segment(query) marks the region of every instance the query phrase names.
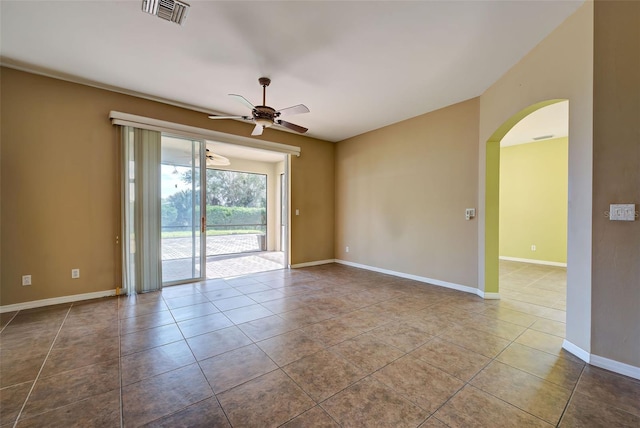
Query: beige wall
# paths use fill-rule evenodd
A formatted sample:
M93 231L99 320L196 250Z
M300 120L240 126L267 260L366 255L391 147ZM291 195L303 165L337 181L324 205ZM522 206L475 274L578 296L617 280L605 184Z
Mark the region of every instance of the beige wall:
M335 202L334 185L334 164L335 144L326 142L327 146L314 145L310 144L304 147L300 157L292 156L291 161L290 185L291 189L290 214L291 265L317 261L332 260L334 256L334 206ZM295 214L297 208L299 215Z
M640 221L630 222L609 221L604 214L612 203L631 203L640 204L640 2L595 2L594 88L594 142L593 221L594 248L593 253L592 314L592 352L597 355L640 367Z
M480 98L480 156L479 173L480 199L479 222L484 225L485 205L486 143L499 128L510 118L531 105L550 99L569 99L568 235L567 262L567 340L587 351L591 348L591 247L592 174L593 72L593 3L587 2L573 14L483 94ZM479 267L484 270L485 262L484 253L485 243L484 228L480 228ZM485 274L481 270L479 278L482 282Z
M119 263L120 253L115 239L119 232L120 209L117 132L108 119L109 110L113 110L245 136L251 134L251 125L233 121L211 121L202 113L108 91L2 68L1 73L1 196L1 304L5 305L36 300L112 289L120 283ZM333 168L334 143L271 130L265 132L263 139L302 147L302 157L292 159L292 199L304 211L292 221L292 259L297 263L332 258L334 229L333 220L334 187ZM33 286L21 287L21 275L32 274ZM81 277L71 281L71 268L81 269Z
M465 209L475 207L477 202L478 134L479 100L476 98L337 143L336 160L336 258L352 262L472 287L477 287L477 220L465 221ZM351 252L344 252L347 245Z

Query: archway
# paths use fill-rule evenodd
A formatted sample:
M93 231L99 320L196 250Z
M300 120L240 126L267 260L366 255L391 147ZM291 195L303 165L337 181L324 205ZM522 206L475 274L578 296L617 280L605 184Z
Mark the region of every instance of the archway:
M500 168L500 142L507 133L521 120L532 113L540 109L559 102L565 101L565 99L551 99L534 104L513 115L496 130L487 141L486 148L485 205L485 244L484 275L485 295L498 295L499 289L499 200L500 184L499 180Z

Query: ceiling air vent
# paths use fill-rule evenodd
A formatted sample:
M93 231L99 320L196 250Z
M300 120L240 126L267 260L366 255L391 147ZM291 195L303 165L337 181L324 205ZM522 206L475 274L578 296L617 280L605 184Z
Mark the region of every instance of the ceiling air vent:
M171 0L142 0L142 10L147 13L158 16L160 18L182 25L186 19L190 5L181 1Z

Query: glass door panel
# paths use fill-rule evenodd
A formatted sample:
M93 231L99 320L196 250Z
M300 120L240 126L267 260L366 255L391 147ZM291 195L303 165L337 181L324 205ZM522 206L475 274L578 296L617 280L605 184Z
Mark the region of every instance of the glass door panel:
M203 187L204 172L202 168L204 155L203 142L163 134L161 142L162 153L161 166L161 194L162 200L161 223L162 280L164 285L168 285L202 279L206 277L204 257L204 232Z

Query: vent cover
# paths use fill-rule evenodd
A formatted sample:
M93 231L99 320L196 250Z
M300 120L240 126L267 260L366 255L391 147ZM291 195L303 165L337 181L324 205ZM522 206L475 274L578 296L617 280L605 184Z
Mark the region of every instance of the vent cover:
M142 10L147 13L158 16L160 18L182 25L186 19L188 12L189 4L175 0L142 0Z
M537 141L545 139L549 139L555 136L552 134L548 134L550 135L545 135L534 137L533 136L533 140Z

